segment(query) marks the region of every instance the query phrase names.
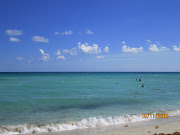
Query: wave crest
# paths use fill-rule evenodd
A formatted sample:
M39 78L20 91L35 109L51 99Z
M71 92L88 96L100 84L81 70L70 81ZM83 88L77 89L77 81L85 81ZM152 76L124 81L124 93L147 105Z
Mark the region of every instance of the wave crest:
M0 126L0 134L5 135L24 134L36 133L49 132L54 132L68 130L79 129L95 127L103 126L116 125L128 123L135 122L147 121L148 120L155 119L153 118L147 118L149 119L142 118L142 115L140 114L138 115L128 115L117 117L118 116L112 117L108 117L104 118L102 117L91 117L87 119L82 119L81 121L75 122L71 122L64 124L57 123L37 125L26 125L28 124L20 125L12 125ZM156 113L165 113L170 115L168 116L171 116L180 115L180 110L177 110L173 111L163 111L152 113L156 115Z

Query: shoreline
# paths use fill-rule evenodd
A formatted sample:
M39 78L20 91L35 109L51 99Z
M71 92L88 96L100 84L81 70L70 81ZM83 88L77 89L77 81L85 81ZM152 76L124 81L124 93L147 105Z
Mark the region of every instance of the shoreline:
M169 133L170 134L177 132L180 132L180 115L176 115L178 116L172 116L168 119L158 119L141 122L128 123L119 125L107 126L92 128L78 129L65 131L51 132L41 133L23 134L24 135L151 135L163 133L165 134Z

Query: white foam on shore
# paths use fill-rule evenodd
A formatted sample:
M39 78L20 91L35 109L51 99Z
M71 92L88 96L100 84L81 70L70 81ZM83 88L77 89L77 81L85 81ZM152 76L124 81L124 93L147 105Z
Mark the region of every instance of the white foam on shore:
M128 123L136 122L147 121L156 118L142 118L142 114L138 114L140 115L129 115L117 117L105 117L107 118L99 117L91 117L87 119L82 119L81 121L75 122L70 122L66 124L64 123L65 124L60 123L40 125L26 125L28 124L20 125L12 125L0 126L0 133L1 135L5 135L24 134L38 133L49 132L53 132L69 130L78 129L89 128L102 126L117 125ZM161 113L167 114L170 116L180 115L180 110L177 110L173 111L163 111L152 113L155 115L159 113L163 114Z

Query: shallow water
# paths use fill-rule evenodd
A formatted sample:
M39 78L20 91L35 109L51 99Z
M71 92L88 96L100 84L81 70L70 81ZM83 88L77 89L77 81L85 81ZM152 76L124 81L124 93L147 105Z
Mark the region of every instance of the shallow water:
M80 121L82 127L83 122L90 126L94 124L102 125L107 122L112 125L114 123L121 123L118 118L127 117L133 119L127 122L132 122L136 119L142 120L141 115L143 113L148 113L160 111L171 111L171 115L178 113L174 110L180 110L180 73L0 73L0 126L24 124L33 125L56 123L59 124L68 124L74 122ZM140 82L135 80L139 78L143 80ZM135 118L131 116L133 115L139 116ZM145 87L141 87L143 83Z

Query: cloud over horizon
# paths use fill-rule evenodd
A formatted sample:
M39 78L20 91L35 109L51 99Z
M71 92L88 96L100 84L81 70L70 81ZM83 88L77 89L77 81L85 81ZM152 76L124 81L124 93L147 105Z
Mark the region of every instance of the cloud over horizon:
M109 52L109 47L107 45L104 49L104 52Z
M98 44L94 44L91 46L88 45L88 43L81 44L81 42L79 42L78 45L79 49L84 53L89 54L94 54L101 53L101 50L99 50Z
M122 52L126 52L127 54L127 52L132 53L136 53L143 52L143 47L135 48L134 46L134 48L126 46L127 45L123 45L122 48Z
M149 50L153 52L167 51L170 49L166 47L161 45L158 41L157 44L153 44L151 40L145 40L148 42L149 46Z
M179 50L180 52L180 44L179 47L175 45L173 47L173 50L178 52Z

